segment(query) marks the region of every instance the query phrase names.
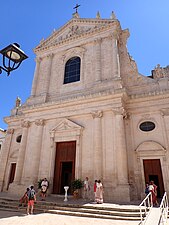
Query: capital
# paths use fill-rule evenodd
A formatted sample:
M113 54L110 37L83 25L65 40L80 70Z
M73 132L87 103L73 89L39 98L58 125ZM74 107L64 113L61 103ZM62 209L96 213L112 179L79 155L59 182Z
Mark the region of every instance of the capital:
M38 126L43 126L45 122L45 120L41 119L39 119L35 121L35 124Z
M55 54L51 53L47 55L47 59L48 58L52 59L54 56L54 55Z
M30 121L23 121L21 125L23 128L29 128L30 126Z
M112 34L113 39L117 40L119 37L119 35L117 31L114 31Z
M103 112L98 110L99 111L95 111L91 113L94 120L96 118L101 118L103 116Z
M35 57L35 62L38 63L39 63L43 60L42 59L41 57L37 57L36 59Z
M13 134L14 133L14 129L11 128L7 130L7 134Z
M130 115L123 107L118 107L120 108L116 108L112 110L115 115L119 115L123 116L124 119L128 119Z

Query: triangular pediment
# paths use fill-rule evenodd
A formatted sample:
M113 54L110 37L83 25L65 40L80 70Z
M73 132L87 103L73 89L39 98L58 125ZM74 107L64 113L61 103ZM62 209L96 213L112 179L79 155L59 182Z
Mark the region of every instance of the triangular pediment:
M63 26L57 30L53 32L51 36L50 36L45 40L43 39L40 43L35 49L35 52L41 49L49 47L54 46L60 43L70 39L76 37L76 38L83 35L87 35L89 33L97 31L101 29L105 29L105 28L115 24L117 21L116 19L82 19L78 18L78 19L73 18L67 23Z
M78 124L71 121L67 119L63 119L56 127L51 130L51 133L59 132L68 131L77 130L81 130L83 127L79 125Z

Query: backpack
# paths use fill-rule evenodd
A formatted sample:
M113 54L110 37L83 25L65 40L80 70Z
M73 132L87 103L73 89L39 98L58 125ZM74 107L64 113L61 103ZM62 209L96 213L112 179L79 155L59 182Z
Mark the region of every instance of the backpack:
M34 200L35 198L35 191L33 189L29 191L28 196L29 200Z

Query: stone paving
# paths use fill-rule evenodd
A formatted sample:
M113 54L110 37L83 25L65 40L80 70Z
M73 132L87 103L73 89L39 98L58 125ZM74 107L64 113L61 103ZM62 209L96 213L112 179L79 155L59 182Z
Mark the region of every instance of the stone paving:
M138 221L128 221L112 220L104 219L106 220L101 219L89 218L70 216L57 215L45 213L33 215L27 215L22 213L16 212L18 213L5 211L0 211L0 225L73 225L97 225L139 225Z
M92 225L118 225L137 225L140 223L137 221L127 221L117 220L103 219L91 218L81 217L62 215L53 214L45 213L30 215L26 215L26 210L25 208L25 213L21 212L5 211L0 210L0 225L73 225L87 225L85 224ZM64 202L64 196L60 197L56 196L48 196L46 200L49 201L53 202L64 203ZM69 201L65 203L74 204L84 204L88 205L93 204L87 202L82 199L73 200L75 199L69 197ZM0 197L7 198L15 199L19 199L19 197L4 193L0 193ZM103 203L103 205L101 206L107 207L114 206L119 207L119 205L114 203ZM123 205L123 207L128 208L132 207L138 207L137 203L135 206L133 205ZM40 201L39 197L38 198Z

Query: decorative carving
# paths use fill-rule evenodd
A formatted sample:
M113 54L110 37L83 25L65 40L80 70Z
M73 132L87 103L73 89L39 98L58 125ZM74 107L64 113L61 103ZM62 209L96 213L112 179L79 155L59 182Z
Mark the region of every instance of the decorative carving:
M62 120L53 130L52 128L52 131L50 132L52 135L52 132L55 132L53 133L63 131L76 130L80 130L84 127L82 127L75 123L67 119Z
M16 108L19 108L21 105L21 99L18 97L17 96L15 104Z
M169 66L168 66L164 68L160 67L160 63L159 65L158 63L154 70L152 70L152 75L154 79L158 79L162 78L169 77Z
M23 121L21 125L23 128L29 128L30 126L30 121Z
M35 124L38 126L43 126L45 122L45 120L41 119L39 119L35 121Z
M103 112L98 110L99 111L96 111L92 112L92 115L93 119L97 118L101 118L103 116Z
M14 133L14 129L11 128L7 130L7 134L13 134Z
M100 12L98 10L96 17L96 19L100 19L101 17L100 16Z
M112 11L110 18L110 19L115 20L116 18L116 16L114 12Z

